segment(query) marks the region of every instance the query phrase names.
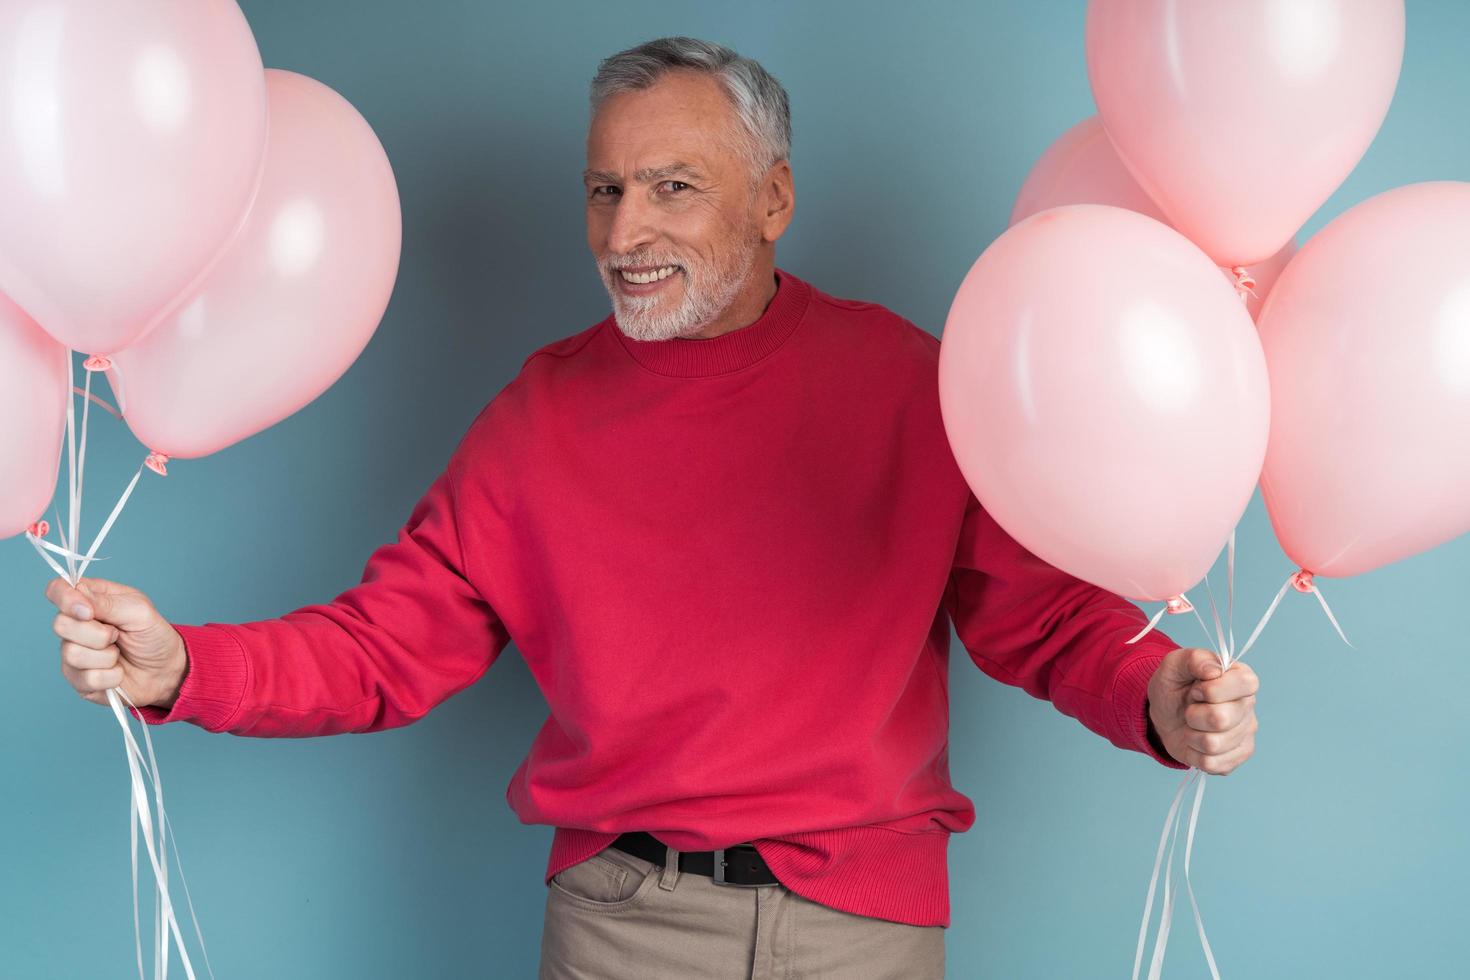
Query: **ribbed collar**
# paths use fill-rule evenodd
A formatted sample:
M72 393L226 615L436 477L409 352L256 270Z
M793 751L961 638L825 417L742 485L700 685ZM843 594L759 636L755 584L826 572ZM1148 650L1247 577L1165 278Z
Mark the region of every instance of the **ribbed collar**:
M783 344L799 324L809 304L811 289L807 283L777 267L775 274L778 288L761 316L751 324L712 338L676 338L660 341L641 341L628 337L618 325L614 314L605 321L605 329L612 331L631 356L642 365L655 373L678 377L704 377L730 372L750 365L773 352Z

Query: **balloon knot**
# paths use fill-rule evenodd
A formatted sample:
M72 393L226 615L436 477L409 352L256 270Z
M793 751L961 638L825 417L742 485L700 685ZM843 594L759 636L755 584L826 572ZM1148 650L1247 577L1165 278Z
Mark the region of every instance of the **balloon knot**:
M1192 604L1184 595L1177 595L1166 600L1166 609L1169 614L1183 614L1191 612L1195 609Z
M46 537L49 532L49 523L43 519L30 525L28 529L29 533L36 537L42 538Z
M1293 587L1298 591L1304 593L1309 593L1314 590L1313 577L1313 573L1303 569L1293 574L1290 580Z
M161 476L167 476L166 464L169 458L168 455L156 452L150 452L145 461L146 466Z
M94 354L88 357L83 363L83 367L89 371L103 371L110 370L112 366L112 362L108 357Z
M1235 266L1230 270L1235 280L1234 285L1238 296L1243 302L1249 297L1258 298L1254 290L1258 283L1245 266Z

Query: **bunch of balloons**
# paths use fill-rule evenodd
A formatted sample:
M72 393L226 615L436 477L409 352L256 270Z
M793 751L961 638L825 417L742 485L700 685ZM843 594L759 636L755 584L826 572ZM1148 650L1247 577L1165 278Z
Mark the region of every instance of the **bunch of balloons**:
M73 390L70 351L86 353L87 397L119 415L150 451L146 465L162 475L168 457L194 458L215 452L288 417L335 383L362 351L382 317L397 275L402 219L393 172L375 133L351 104L327 86L300 73L264 68L254 37L235 0L9 0L0 6L0 414L0 538L47 529L39 519L55 491ZM118 403L115 410L90 394L91 372L104 371Z
M342 95L303 74L264 68L253 34L235 0L5 0L0 5L0 539L22 532L56 574L76 586L146 467L165 476L168 457L197 458L227 447L287 417L329 388L357 358L380 323L396 278L401 248L401 214L394 176L383 148L367 122ZM196 977L168 891L167 817L151 738L144 724L145 759L121 706L136 707L119 687L107 695L123 735L132 790L134 923L139 977L144 973L137 909L137 838L140 827L157 889L154 976L166 978L171 940L189 980ZM78 544L89 407L94 400L124 421L150 451L84 554ZM69 530L59 527L60 546L47 540L51 526L40 518L56 489L64 436L68 461ZM118 403L115 409L91 393L91 378L104 371ZM86 387L73 386L73 351L86 354ZM79 441L73 394L83 398Z
M941 340L939 383L943 421L958 464L978 500L1017 541L1053 566L1128 598L1166 603L1135 641L1169 612L1198 614L1186 596L1227 546L1233 578L1235 528L1258 482L1275 534L1295 568L1242 648L1215 623L1222 667L1243 656L1290 587L1314 594L1337 626L1314 578L1359 574L1429 549L1470 528L1470 182L1436 181L1389 189L1345 211L1298 249L1296 233L1356 166L1380 128L1397 85L1406 36L1404 0L1233 0L1229 4L1167 0L1089 0L1085 60L1098 115L1072 126L1038 160L1017 196L1010 226L972 265L953 301ZM1137 980L1166 838L1191 780L1197 783L1183 869L1211 976L1220 977L1189 882L1189 856L1205 780L1192 768L1176 794L1158 844L1133 966ZM1166 874L1159 928L1148 977L1160 976L1176 892Z
M1119 594L1190 610L1185 594L1215 563L1259 483L1274 531L1297 570L1289 584L1315 592L1314 576L1352 576L1428 549L1470 529L1470 220L1470 183L1442 180L1388 190L1344 212L1298 250L1295 234L1360 161L1386 114L1400 73L1406 28L1403 0L1189 3L1166 0L1090 0L1086 23L1087 68L1098 115L1077 124L1047 149L1023 184L1008 228L973 264L954 298L941 343L940 394L947 434L966 480L1000 525L1045 561Z

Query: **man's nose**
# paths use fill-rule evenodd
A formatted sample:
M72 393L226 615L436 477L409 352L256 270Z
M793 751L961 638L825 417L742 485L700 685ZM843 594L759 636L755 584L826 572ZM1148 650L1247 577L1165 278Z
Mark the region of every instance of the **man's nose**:
M653 242L657 236L652 219L652 207L638 191L625 191L618 201L609 233L608 247L613 253L625 255Z

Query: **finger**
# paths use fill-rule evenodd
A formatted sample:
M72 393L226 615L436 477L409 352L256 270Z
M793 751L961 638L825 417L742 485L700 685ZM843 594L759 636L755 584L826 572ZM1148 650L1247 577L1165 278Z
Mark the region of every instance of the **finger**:
M50 601L63 613L82 619L90 618L92 613L91 603L87 595L60 578L53 578L48 583L45 590L46 598Z
M104 692L109 689L119 687L123 680L123 670L119 667L101 669L83 669L75 672L75 680L73 686L83 692Z
M118 646L113 645L98 649L69 642L64 642L61 648L63 663L76 670L107 669L117 666L120 654Z
M116 642L119 632L117 628L109 624L91 620L80 620L59 612L53 620L53 632L62 639L98 649Z
M1228 752L1217 755L1198 754L1193 764L1203 772L1215 775L1228 775L1254 753L1254 736L1250 736L1236 748Z
M1202 732L1223 732L1238 726L1247 716L1253 713L1253 704L1248 704L1245 699L1220 703L1203 702L1186 705L1183 714L1186 725L1192 730Z
M63 661L61 665L61 673L68 683L83 699L102 704L107 703L105 691L92 691L81 678L81 671L71 667Z
M1235 662L1220 676L1214 679L1200 680L1194 684L1191 700L1220 702L1233 700L1258 693L1259 687L1259 679L1253 670L1245 663Z
M1218 755L1231 751L1255 734L1259 727L1257 718L1252 716L1245 719L1239 724L1227 730L1207 732L1188 730L1184 733L1184 741L1187 746L1207 755Z

